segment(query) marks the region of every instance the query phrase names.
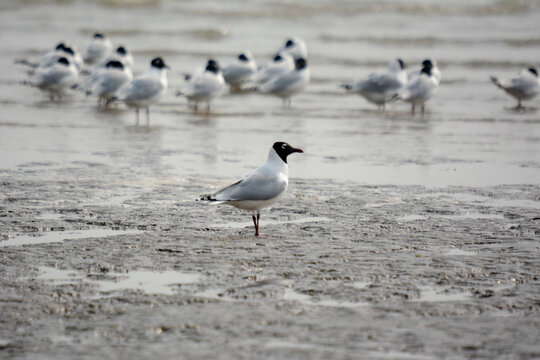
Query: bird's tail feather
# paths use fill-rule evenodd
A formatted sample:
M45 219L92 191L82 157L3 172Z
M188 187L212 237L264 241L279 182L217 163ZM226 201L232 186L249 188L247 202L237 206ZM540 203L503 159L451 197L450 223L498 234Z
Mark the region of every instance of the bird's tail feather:
M497 87L502 88L503 88L497 77L493 76L490 76L490 79Z
M351 84L340 84L339 87L344 89L348 91L352 90L353 89L353 85Z
M226 201L218 200L214 197L214 194L202 194L204 195L200 195L200 197L195 201L200 201L205 203L214 204L221 204L225 202Z

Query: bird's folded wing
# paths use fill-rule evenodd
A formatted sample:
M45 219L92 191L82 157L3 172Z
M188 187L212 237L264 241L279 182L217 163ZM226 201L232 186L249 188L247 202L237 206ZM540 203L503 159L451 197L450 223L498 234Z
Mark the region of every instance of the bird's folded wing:
M216 201L231 201L254 200L268 200L278 196L287 188L287 183L277 176L273 176L263 175L257 172L253 172L243 179L215 193L213 197Z
M134 80L124 88L120 90L119 97L122 100L142 100L152 98L159 95L163 90L163 86L161 82L157 79L153 77L142 77Z

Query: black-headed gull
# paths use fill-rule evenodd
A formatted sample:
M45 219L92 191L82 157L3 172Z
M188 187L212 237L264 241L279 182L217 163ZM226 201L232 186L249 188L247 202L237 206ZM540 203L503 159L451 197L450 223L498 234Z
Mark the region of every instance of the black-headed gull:
M502 79L499 80L497 77L491 76L491 81L497 86L502 89L510 95L518 100L517 109L522 108L521 100L529 100L535 97L540 92L540 82L536 68L530 68L523 71L518 75L512 78Z
M66 90L76 84L79 72L73 63L66 57L60 57L54 65L45 67L38 67L32 77L30 84L48 92L52 101L56 100L60 101L62 96Z
M307 64L307 60L300 58L295 61L295 68L287 72L281 74L273 78L269 81L263 84L260 88L260 92L262 93L274 95L283 98L284 106L291 105L291 97L305 90L310 81L310 71Z
M400 90L404 87L407 82L407 75L404 63L401 59L397 58L390 63L386 72L378 72L369 74L367 77L352 84L346 84L341 86L348 91L362 96L369 101L378 105L379 109L384 110L386 102L387 102L396 97Z
M442 78L442 75L437 65L437 62L433 59L432 58L428 58L423 61L419 69L410 70L407 74L408 80L410 80L414 77L419 75L421 73L422 69L426 64L430 63L432 67L431 72L434 77L439 83L439 85Z
M83 63L82 58L76 47L72 46L69 46L62 42L57 45L54 50L49 51L38 59L37 67L49 67L55 65L61 57L66 57L70 62L74 64L76 68L80 71L82 67Z
M139 109L146 109L147 126L149 123L149 107L153 104L157 103L161 97L166 92L168 85L166 70L170 68L165 64L162 58L158 57L152 60L149 70L143 74L135 78L123 87L119 89L116 96L113 100L122 101L128 106L136 109L136 123L139 124Z
M425 106L425 102L435 93L439 86L439 82L432 73L432 66L431 62L426 62L423 66L420 74L411 78L400 92L398 98L401 100L411 103L411 108L412 114L415 114L415 108L417 105L421 105L421 113L424 114Z
M87 89L87 94L93 94L98 97L99 105L103 105L107 106L107 102L115 97L118 91L125 85L132 80L132 70L122 62L118 60L109 60L104 67L98 67L86 82L85 86Z
M198 104L200 102L207 102L207 114L210 110L210 105L211 101L222 94L225 87L225 82L218 64L215 60L211 59L208 61L204 72L197 74L191 78L185 88L180 91L178 95L185 95L190 103L194 103L194 111L197 112Z
M282 74L289 72L294 69L295 66L293 57L287 52L281 51L274 56L271 61L264 65L259 68L253 79L254 83L260 86L265 83Z
M232 63L225 66L222 70L223 77L226 83L230 85L232 92L236 92L241 91L243 86L249 83L256 72L257 68L256 64L252 55L249 51L245 51L237 56L236 60Z
M296 60L300 58L307 59L308 54L306 44L302 39L298 37L287 39L283 47L280 51L283 51L288 53Z
M288 171L287 156L293 153L304 153L301 149L295 148L284 142L275 142L270 150L266 163L257 169L249 173L241 180L212 194L202 195L200 200L214 204L227 204L243 210L251 211L255 230L255 236L259 236L259 231L260 209L273 205L285 192L288 185Z
M98 64L102 62L109 56L113 49L112 43L110 41L104 34L100 33L94 33L92 40L86 49L84 56L84 62L90 65Z

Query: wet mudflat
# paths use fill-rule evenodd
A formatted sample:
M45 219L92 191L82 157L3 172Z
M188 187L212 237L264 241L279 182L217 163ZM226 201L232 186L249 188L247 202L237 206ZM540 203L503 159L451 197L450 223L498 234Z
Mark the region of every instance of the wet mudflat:
M441 5L438 1L373 3L360 1L340 4L323 1L307 5L270 2L151 2L140 7L117 1L12 2L0 5L5 47L1 53L0 104L0 359L147 359L154 356L166 359L455 359L527 359L540 357L540 240L540 136L537 99L527 103L527 110L512 110L513 101L489 83L489 75L511 75L540 58L537 30L538 8L535 3L486 1L471 5L463 2ZM73 91L61 104L51 103L38 90L22 85L26 70L13 63L15 58L36 56L61 39L82 47L95 29L132 48L139 74L152 56L162 55L171 66L169 94L152 110L150 127L134 125L134 114L121 106L105 111L97 108L95 99ZM183 75L202 65L210 55L225 64L246 48L263 64L289 35L306 39L313 79L306 93L294 98L292 108L283 110L279 100L255 94L227 95L217 101L210 116L192 114L175 92L183 83ZM412 116L406 104L392 103L383 114L359 97L342 94L337 85L381 68L398 55L413 66L428 56L438 59L444 79L424 118ZM228 207L209 207L194 201L200 194L221 188L264 162L271 143L281 140L304 149L305 154L290 156L290 189L279 203L261 215L261 231L268 236L254 237L250 215Z

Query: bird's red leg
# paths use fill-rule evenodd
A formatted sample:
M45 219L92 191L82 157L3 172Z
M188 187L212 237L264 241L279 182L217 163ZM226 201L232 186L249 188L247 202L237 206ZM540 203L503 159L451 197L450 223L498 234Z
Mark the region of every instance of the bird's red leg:
M258 227L258 220L254 214L253 213L252 218L254 223L255 231L255 236L259 236Z

